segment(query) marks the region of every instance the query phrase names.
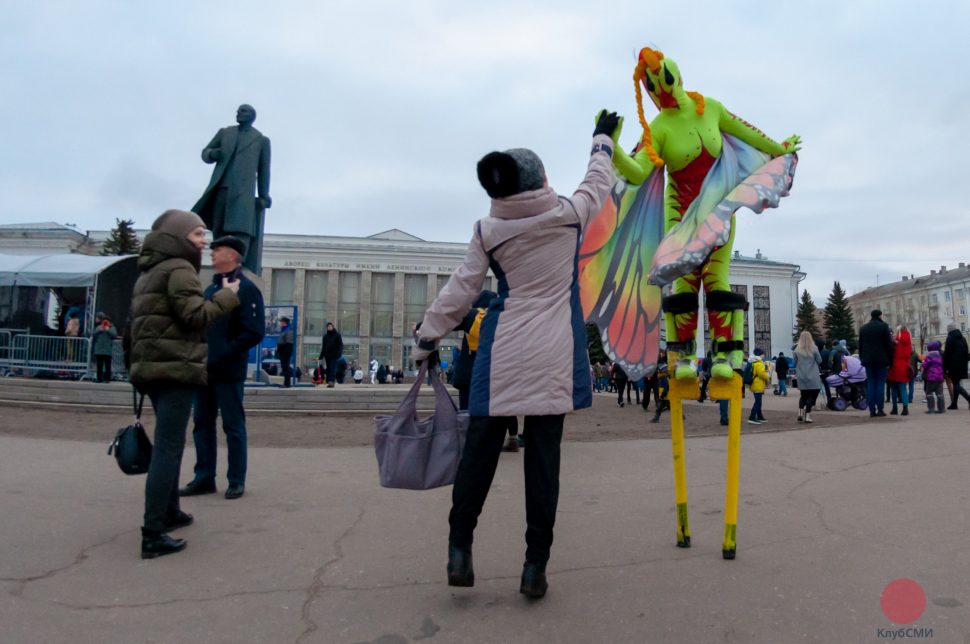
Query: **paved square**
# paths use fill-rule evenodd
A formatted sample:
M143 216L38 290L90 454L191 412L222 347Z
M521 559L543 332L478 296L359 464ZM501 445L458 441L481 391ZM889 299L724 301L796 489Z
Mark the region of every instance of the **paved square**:
M669 440L566 441L563 446L562 487L548 596L533 603L516 593L525 544L521 454L504 454L475 539L476 587L449 589L444 572L450 487L421 493L380 489L372 450L364 447L252 448L246 497L234 502L215 495L186 499L183 507L196 516L196 524L175 533L189 541L184 553L147 562L138 558L144 477L124 477L105 454L106 443L29 438L1 431L17 421L18 408L0 407L0 641L7 642L537 642L881 642L892 625L879 606L883 588L897 578L912 578L926 591L926 610L913 626L933 630L932 642L970 642L970 566L970 415L966 410L928 417L915 404L913 417L870 420L857 412L854 424L743 436L737 561L723 561L720 554L726 445L722 436L694 437L686 442L693 548L677 550ZM769 399L773 415L791 414L797 399ZM181 480L190 475L193 457L190 440Z

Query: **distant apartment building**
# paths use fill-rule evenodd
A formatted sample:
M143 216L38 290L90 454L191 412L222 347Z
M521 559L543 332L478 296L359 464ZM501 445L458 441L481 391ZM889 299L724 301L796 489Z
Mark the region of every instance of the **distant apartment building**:
M925 349L925 344L933 340L943 341L947 333L947 326L953 323L966 335L968 324L968 294L970 290L970 269L963 261L957 267L949 269L944 265L924 276L904 275L899 281L866 289L847 298L858 328L868 321L873 308L883 311L883 318L892 328L903 323L909 328L916 348L922 353Z

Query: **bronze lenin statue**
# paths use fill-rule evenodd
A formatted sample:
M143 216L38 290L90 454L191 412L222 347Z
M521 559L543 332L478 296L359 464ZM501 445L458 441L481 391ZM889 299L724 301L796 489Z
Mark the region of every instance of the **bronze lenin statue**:
M207 188L192 210L201 216L215 239L229 234L244 240L247 249L242 266L256 273L260 274L263 227L265 209L271 207L272 201L269 194L270 176L270 140L252 126L257 113L252 106L244 104L239 106L236 117L238 125L221 128L200 154L204 162L216 164Z

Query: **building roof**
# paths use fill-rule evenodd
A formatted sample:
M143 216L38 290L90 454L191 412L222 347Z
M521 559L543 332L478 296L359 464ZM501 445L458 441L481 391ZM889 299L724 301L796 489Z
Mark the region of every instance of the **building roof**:
M887 297L908 292L917 289L924 289L944 286L956 282L970 281L970 268L964 264L954 269L948 269L942 265L940 271L933 271L928 275L913 277L904 277L899 281L879 286L869 287L852 295L849 299L855 298L860 299Z
M0 224L0 229L7 230L51 231L67 231L75 233L81 233L77 228L54 222L40 222L38 223L26 223Z
M424 240L415 236L395 228L393 228L367 237L371 239L378 239L398 241L416 241L423 242Z

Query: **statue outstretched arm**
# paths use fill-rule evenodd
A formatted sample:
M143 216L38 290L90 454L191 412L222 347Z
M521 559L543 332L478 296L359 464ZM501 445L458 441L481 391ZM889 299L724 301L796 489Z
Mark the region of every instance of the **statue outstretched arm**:
M800 136L794 135L781 143L775 141L753 125L731 112L717 101L707 98L707 104L719 110L719 127L722 132L733 136L763 152L775 156L779 156L799 151Z
M206 145L201 154L202 159L206 164L215 163L221 158L221 146L222 130L220 129L210 142Z
M650 176L656 168L647 153L645 148L640 150L632 157L624 150L621 147L617 146L614 152L613 163L616 169L630 184L637 185L643 184Z

